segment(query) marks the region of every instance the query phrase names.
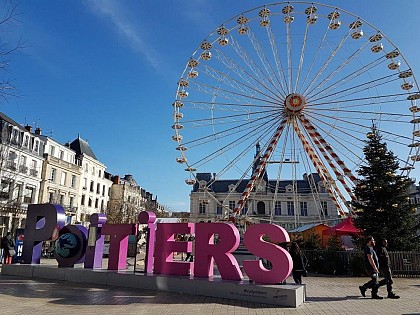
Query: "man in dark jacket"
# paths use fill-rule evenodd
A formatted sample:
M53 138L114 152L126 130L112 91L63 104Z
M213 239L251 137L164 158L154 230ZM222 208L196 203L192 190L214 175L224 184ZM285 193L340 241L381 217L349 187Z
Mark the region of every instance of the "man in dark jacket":
M384 298L378 295L378 291L379 285L377 281L379 270L379 264L377 256L375 250L374 251L375 241L372 236L368 236L366 240L367 244L364 250L365 264L365 269L367 273L371 278L371 280L359 287L362 296L365 297L367 289L371 289L371 295L372 299L382 299Z
M388 298L394 299L398 299L401 297L399 296L394 294L392 288L393 281L391 269L391 265L389 255L387 249L387 247L388 243L386 239L381 239L381 241L377 250L378 259L379 261L380 271L384 278L379 282L379 286L382 286L386 284L387 288L388 296Z

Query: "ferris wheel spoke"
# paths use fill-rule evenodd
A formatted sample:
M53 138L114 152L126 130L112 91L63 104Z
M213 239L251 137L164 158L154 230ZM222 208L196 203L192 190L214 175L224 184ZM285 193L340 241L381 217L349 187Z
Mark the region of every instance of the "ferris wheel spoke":
M298 89L300 77L304 60L305 53L307 41L307 37L308 37L310 23L306 23L305 32L302 45L299 61L299 65L298 67L295 85L293 91L293 93L296 93L297 89Z
M257 115L266 114L262 117L268 117L274 114L278 114L278 110L273 109L271 110L257 111L238 114L227 115L201 119L191 120L186 120L182 122L185 124L190 124L191 127L201 127L216 124L230 124L239 122L252 120L253 116ZM243 119L235 120L234 118L245 118Z
M272 78L270 78L268 74L262 70L258 64L249 55L242 47L233 37L232 39L232 46L236 52L239 57L241 57L244 62L254 74L258 77L260 82L262 82L267 86L271 86L277 93L281 94Z
M350 35L350 30L347 34L340 42L331 53L329 57L325 62L324 64L312 80L303 92L303 94L306 94L308 90L310 90L313 84L314 85L317 81L318 79L336 55L339 50L343 45Z
M343 85L361 77L363 75L367 73L371 70L382 65L386 60L387 59L383 56L380 57L368 63L349 74L340 79L336 81L333 81L331 85L325 88L324 89L324 90L317 93L314 95L321 95L326 93ZM313 95L312 93L308 93L307 96L309 100Z
M331 116L323 114L316 114L324 118L327 118L333 121L335 120L340 122L344 125L353 126L363 128L365 131L365 133L369 131L371 128L371 123L370 125L357 123L356 122L337 118L337 116ZM378 128L379 131L385 135L393 136L398 138L401 139L412 140L412 138L411 137L403 136L400 135L386 130L382 130ZM396 143L404 145L404 143L403 142L399 142L393 141ZM369 120L372 121L372 120L373 119Z
M288 76L289 82L288 81L289 91L289 95L292 91L293 69L292 52L292 40L290 32L290 24L292 23L286 23L286 28L287 46L287 50L288 68L289 72Z
M205 144L214 139L221 137L227 137L244 132L244 130L248 131L250 130L255 131L271 122L275 122L279 117L274 116L267 120L265 117L257 119L253 121L246 122L242 124L226 129L217 132L213 132L210 134L187 141L182 144L191 147L196 147ZM252 127L252 129L248 128Z
M273 119L272 125L267 125L269 126L262 130L260 128L256 127L248 131L247 133L243 134L238 138L236 138L226 144L222 147L217 150L214 151L206 156L195 162L191 163L191 166L198 167L203 165L209 160L219 156L219 155L231 150L238 146L244 142L249 140L250 139L246 136L250 136L256 132L264 132L264 131L272 129L274 124L275 124L277 119Z
M365 82L340 90L335 90L329 94L325 94L322 96L319 94L317 94L318 98L313 99L311 98L307 99L312 102L316 102L320 100L327 99L330 97L336 98L338 94L339 95L343 93L351 91L352 93L341 96L342 97L340 98L345 97L364 91L368 90L372 88L375 88L381 85L385 84L398 80L398 77L394 74L393 74Z
M273 91L274 86L268 78L263 79L257 74L258 70L254 67L250 68L254 74L254 75L246 70L242 67L234 60L228 57L221 51L217 50L216 58L221 62L229 69L232 71L249 86L258 87L256 86L260 86L267 92L276 95ZM252 66L251 60L246 59L248 63ZM272 87L271 89L269 85Z
M287 80L284 68L283 68L281 60L279 57L278 45L277 44L276 38L273 32L271 27L266 27L267 31L271 49L274 61L276 65L277 73L278 71L281 75L282 81L280 78L278 81L281 88L284 94L284 95L288 94ZM284 81L284 85L283 86L282 80Z
M254 49L257 54L259 59L265 70L265 72L271 79L274 86L276 81L280 87L280 89L279 89L276 85L275 91L280 94L282 89L284 97L286 94L284 88L281 82L278 77L277 73L266 55L264 50L259 42L251 28L249 28L248 37Z
M360 54L368 47L369 41L366 41L364 45L363 45L352 54L343 62L337 67L323 80L317 85L310 90L310 91L305 94L308 95L312 95L312 94L316 89L320 89L327 82L331 82L337 74L344 70L344 68L348 65ZM318 95L322 94L325 90L329 90L333 87L330 85L321 90L316 93ZM339 82L335 82L334 84L338 83Z
M322 48L325 44L326 39L329 31L330 30L328 26L318 46L315 54L313 58L310 66L307 72L304 80L302 85L302 89L306 86L306 82L312 72L313 68L314 67ZM299 94L303 94L305 93L301 93Z

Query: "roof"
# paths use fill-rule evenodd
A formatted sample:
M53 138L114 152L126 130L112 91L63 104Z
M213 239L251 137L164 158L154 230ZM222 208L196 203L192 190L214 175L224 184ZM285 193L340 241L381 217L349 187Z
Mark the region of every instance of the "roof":
M347 217L346 219L335 226L323 231L323 234L330 235L346 235L359 234L362 232L354 226L353 221L351 217Z
M224 193L229 192L229 185L238 185L236 188L236 192L241 193L244 191L246 187L249 182L249 179L240 180L236 179L230 180L217 180L213 182L210 186L211 191L215 193ZM299 193L311 193L310 185L308 180L303 179L295 181ZM207 182L211 182L213 176L209 173L197 173L197 183L193 187L193 192L197 192L199 187L199 181L203 180ZM293 184L293 180L280 180L278 183L278 192L282 193L286 192L286 187ZM275 180L270 180L268 184L269 191L273 193L275 192L277 181ZM319 176L315 176L315 182L320 180Z
M300 233L308 230L314 227L321 225L323 225L328 228L329 227L322 223L313 223L309 224L303 225L297 228L287 231L290 233Z
M27 131L23 126L15 121L5 114L1 112L0 113L0 118L5 121L19 128L24 131Z
M75 151L77 156L86 155L91 157L97 160L96 156L95 155L89 145L87 141L83 140L79 135L74 141L70 143L70 148Z

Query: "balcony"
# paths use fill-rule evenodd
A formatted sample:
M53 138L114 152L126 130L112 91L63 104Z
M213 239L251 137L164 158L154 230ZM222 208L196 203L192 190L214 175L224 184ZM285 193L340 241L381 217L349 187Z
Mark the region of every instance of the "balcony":
M63 210L64 209L66 213L73 215L75 215L77 212L77 207L71 206L63 206Z
M30 169L30 175L36 177L38 176L38 171L35 169Z
M17 169L17 164L14 162L9 161L6 163L6 167L11 170L14 171L18 170Z
M25 174L27 174L28 170L28 167L25 165L20 165L19 168L19 172Z

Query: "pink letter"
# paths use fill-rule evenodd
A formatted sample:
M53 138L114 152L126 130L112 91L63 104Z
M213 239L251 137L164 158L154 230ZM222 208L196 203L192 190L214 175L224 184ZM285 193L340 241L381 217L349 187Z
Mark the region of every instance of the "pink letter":
M144 270L147 273L153 273L153 263L155 244L156 220L156 216L154 212L148 211L142 211L138 216L138 222L141 224L147 224L146 247Z
M195 240L196 244L195 248L194 269L194 276L201 277L208 277L213 276L213 272L214 262L216 262L222 278L226 280L242 280L242 275L238 263L231 253L238 247L240 239L239 232L234 225L227 223L196 223L196 235ZM214 245L214 235L217 234L219 238L219 242Z
M113 270L126 269L126 265L128 245L128 235L137 235L137 224L104 224L101 233L104 235L111 235L109 254L108 265L108 270Z
M267 284L276 284L285 280L291 272L293 264L290 254L286 250L279 246L265 241L261 238L266 234L272 242L289 242L290 240L288 233L281 227L273 224L257 224L249 227L246 231L244 237L244 244L250 252L259 257L269 260L273 266L271 270L265 268L260 260L249 260L243 261L243 266L248 276L256 282Z
M187 276L190 269L193 263L181 261L173 262L173 252L191 252L192 248L192 242L179 241L175 241L174 236L176 234L194 234L194 223L160 223L157 228L156 235L156 246L154 268L154 273L169 275L176 275Z

